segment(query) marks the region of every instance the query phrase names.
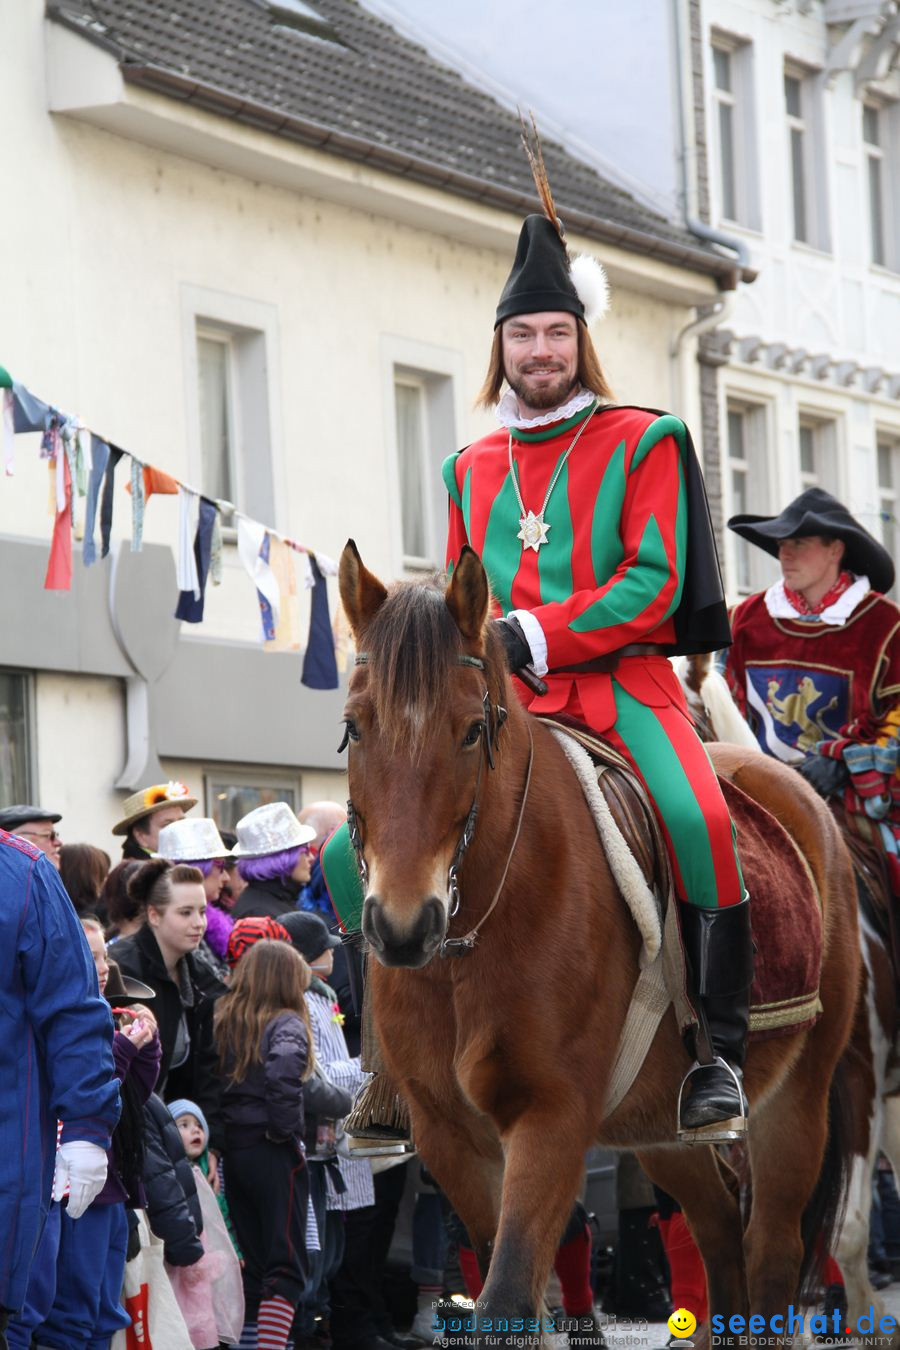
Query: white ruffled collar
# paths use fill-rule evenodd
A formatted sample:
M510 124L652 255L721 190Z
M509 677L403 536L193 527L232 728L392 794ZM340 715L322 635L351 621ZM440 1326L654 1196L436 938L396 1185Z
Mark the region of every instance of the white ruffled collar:
M770 617L810 622L820 622L836 627L844 624L871 588L868 576L857 576L853 583L838 599L819 614L811 615L802 614L791 604L785 592L783 578L776 581L765 593L765 605Z
M510 429L530 430L546 426L558 421L563 421L596 401L597 397L592 391L582 388L564 404L548 411L537 418L525 419L520 416L517 397L512 389L507 389L497 407L497 417L501 424Z

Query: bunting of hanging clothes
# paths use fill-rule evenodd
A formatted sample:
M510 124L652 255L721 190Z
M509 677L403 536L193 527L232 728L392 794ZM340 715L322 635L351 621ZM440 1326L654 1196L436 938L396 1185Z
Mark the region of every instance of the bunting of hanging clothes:
M238 552L240 560L255 587L259 606L261 627L261 641L265 642L274 640L280 602L278 584L269 565L267 544L268 532L263 524L238 515L237 520Z
M2 392L2 454L6 476L12 476L14 472L14 438L15 434L14 413L14 395L11 387L3 387Z
M338 688L339 684L334 640L329 612L326 583L317 554L307 555L308 575L312 577L310 602L311 608L309 634L302 670L301 681L306 687L324 690Z
M183 494L196 500L190 504L190 523L196 520L195 534L190 552L193 557L193 567L182 558L182 521L179 532L179 578L180 594L175 613L176 618L192 623L202 622L204 611L205 591L210 565L213 532L218 512L213 502L192 493Z
M72 577L72 478L69 459L61 445L57 431L50 433L57 446L49 465L55 511L54 526L44 588L50 590L70 590Z
M266 642L266 651L300 651L298 595L294 550L281 538L267 531L265 543L263 547L265 557L278 587L279 599L278 615L272 638Z
M97 560L96 529L99 514L100 558L105 558L110 550L116 470L120 460L129 455L127 490L131 493L131 551L141 551L146 503L154 493L179 494L178 601L176 615L188 622L202 621L206 583L221 583L223 545L219 503L206 498L162 470L146 464L32 394L0 367L0 450L7 475L14 473L14 435L35 432L41 434L41 455L49 461L50 510L54 521L45 582L46 589L71 589L73 533L82 543L82 562L88 567ZM325 576L337 574L335 562L236 513L239 556L257 591L262 640L268 650L298 650L300 643L295 553L301 556L305 583L311 592L310 633L301 679L311 688L335 688L338 682L335 637L330 621ZM335 632L339 632L340 608L335 618ZM83 513L75 506L84 500Z

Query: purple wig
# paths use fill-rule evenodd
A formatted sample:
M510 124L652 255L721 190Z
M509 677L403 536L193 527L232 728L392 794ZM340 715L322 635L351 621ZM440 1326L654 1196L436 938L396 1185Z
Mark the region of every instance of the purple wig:
M238 858L238 870L241 876L246 882L271 880L289 876L293 870L301 854L302 848L299 846L259 857Z
M182 865L194 867L200 871L204 877L208 877L212 871L214 866L215 860L211 859L183 863Z

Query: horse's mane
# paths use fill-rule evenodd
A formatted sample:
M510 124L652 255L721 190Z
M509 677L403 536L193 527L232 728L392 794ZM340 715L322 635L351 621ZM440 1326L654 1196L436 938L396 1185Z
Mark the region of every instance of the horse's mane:
M401 752L417 759L426 742L429 729L444 718L449 707L453 674L464 648L462 636L445 600L446 577L436 574L423 581L395 583L365 631L363 643L370 672L369 689L381 735L393 754ZM495 703L504 682L502 658L497 650L498 642L488 627L484 640L488 655L486 675Z

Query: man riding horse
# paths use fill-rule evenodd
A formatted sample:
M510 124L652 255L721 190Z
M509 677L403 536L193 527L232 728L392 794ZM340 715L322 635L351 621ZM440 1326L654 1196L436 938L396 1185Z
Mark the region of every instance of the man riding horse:
M900 736L900 609L883 594L894 584L894 565L885 548L829 492L811 487L775 516L738 515L728 522L730 529L779 559L783 576L766 590L739 603L732 616L734 644L727 655L726 675L734 697L766 753L795 766L823 797L840 803L849 836L879 860L894 896L900 895L900 794L896 791Z
M501 427L449 458L442 468L451 503L447 560L451 568L467 543L481 556L491 584L497 624L521 701L535 713L571 716L608 740L631 763L647 789L664 830L673 866L685 946L716 1061L690 1070L682 1096L681 1133L713 1139L745 1129L746 1105L742 1081L752 967L749 906L734 845L734 829L716 776L694 729L668 654L706 652L729 645L730 636L704 486L688 431L678 417L614 404L588 331L590 292L605 303L605 276L592 259L569 260L561 225L544 201L547 215L529 215L522 227L514 263L497 308L491 361L479 402L496 408Z

